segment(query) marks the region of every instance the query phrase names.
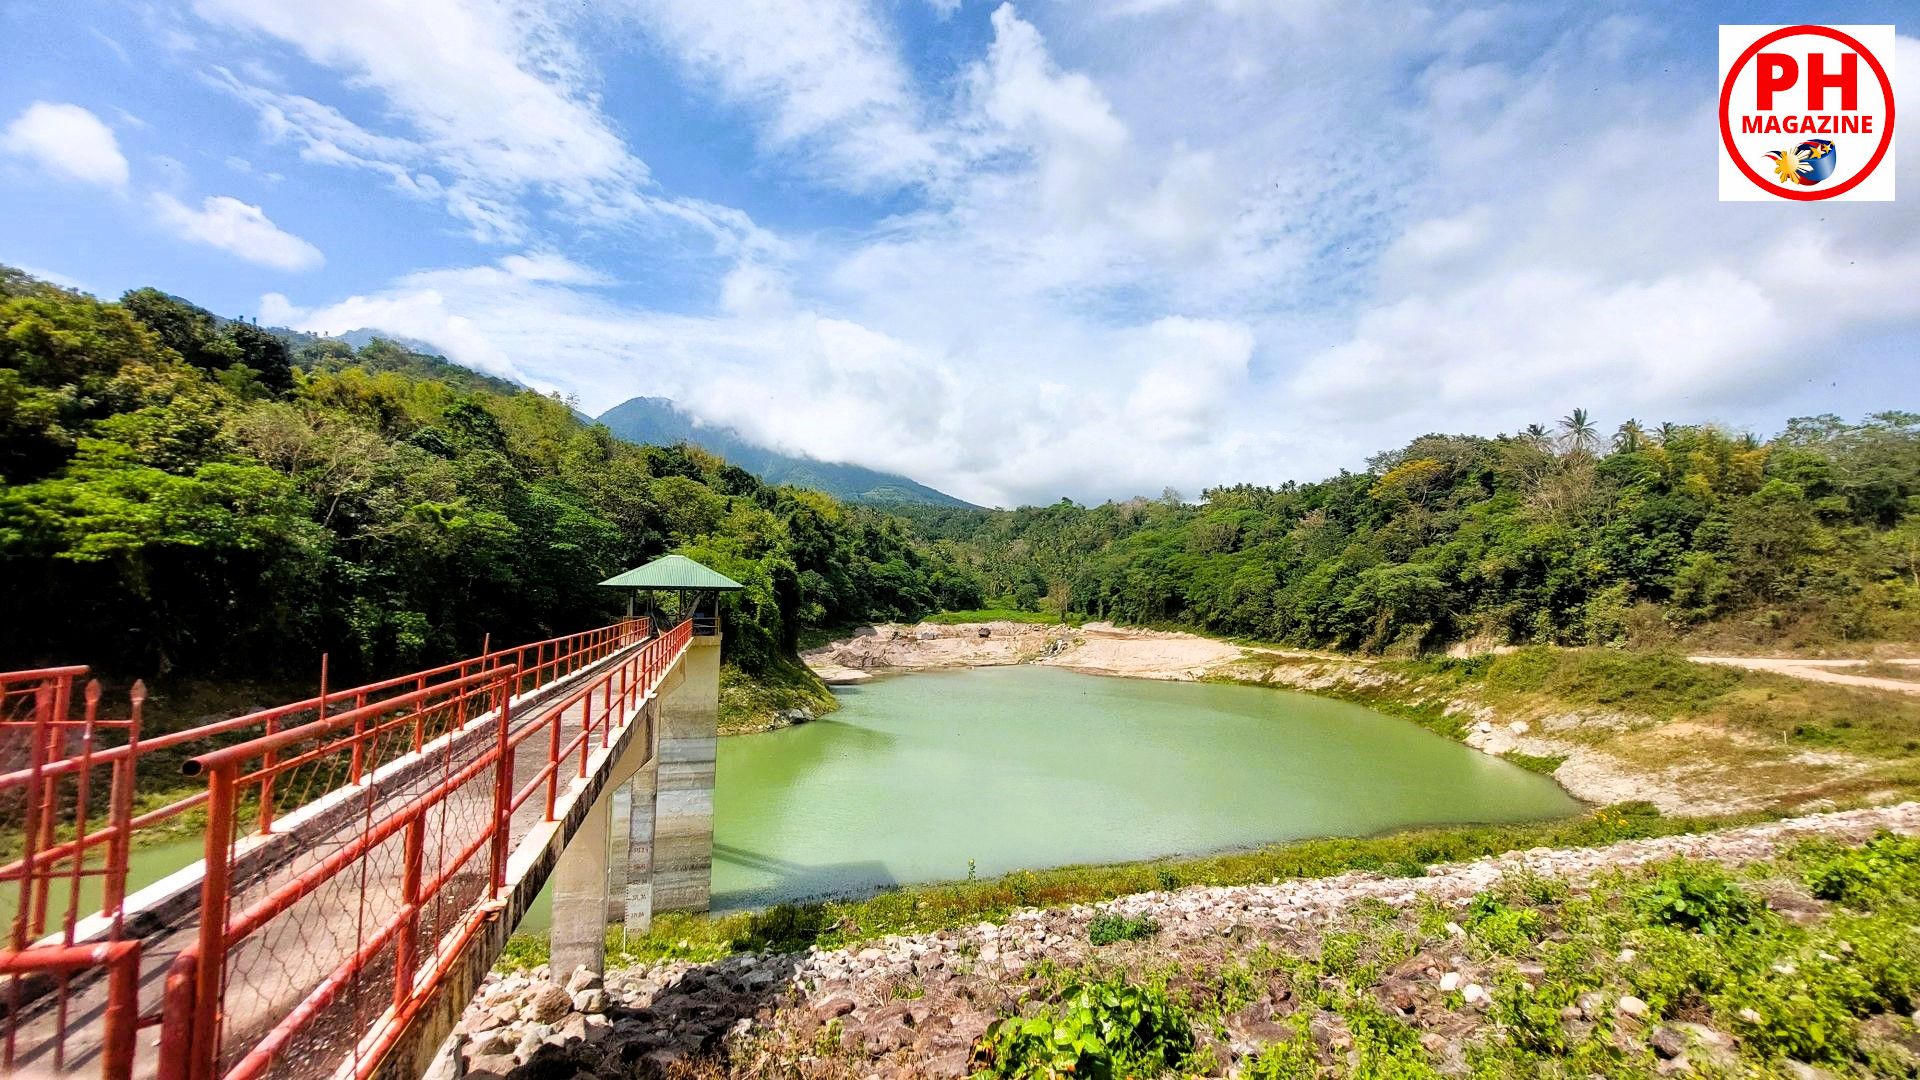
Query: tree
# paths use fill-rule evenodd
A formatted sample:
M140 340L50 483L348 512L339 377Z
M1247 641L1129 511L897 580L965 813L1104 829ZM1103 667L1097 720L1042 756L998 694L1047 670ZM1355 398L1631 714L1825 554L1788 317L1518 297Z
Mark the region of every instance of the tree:
M1570 414L1559 421L1561 450L1565 455L1576 457L1592 457L1599 447L1599 432L1584 409L1575 408Z

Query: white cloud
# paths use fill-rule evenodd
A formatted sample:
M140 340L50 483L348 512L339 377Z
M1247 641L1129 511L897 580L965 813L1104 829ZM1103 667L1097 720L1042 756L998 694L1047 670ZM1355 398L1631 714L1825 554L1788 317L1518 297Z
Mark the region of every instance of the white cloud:
M726 4L703 0L625 0L650 34L661 40L700 81L714 86L727 99L765 114L764 136L777 151L816 150L826 159L820 175L852 188L920 181L935 168L938 152L892 35L868 0L818 0L800 5L782 0L738 0Z
M294 271L313 269L325 263L321 251L309 242L274 225L261 208L228 196L208 196L196 210L168 194L155 194L151 202L159 222L182 239L216 248L249 262L281 270Z
M697 200L665 197L657 192L647 169L600 110L594 88L584 80L592 69L567 31L567 6L490 0L341 0L318 7L295 0L196 0L194 10L208 20L274 38L299 50L309 61L341 72L349 85L381 94L403 131L374 131L325 103L268 87L266 79L215 68L211 79L256 109L269 135L295 143L309 162L373 170L407 195L441 203L482 242L521 243L529 236L528 197L540 197L570 221L602 227L640 220L707 233L725 252L776 245L739 211Z
M0 150L31 160L45 170L58 176L114 188L125 187L129 178L128 163L111 128L85 108L72 104L38 101L31 104L0 133Z
M799 237L745 239L687 273L671 309L544 242L494 262L411 274L331 303L263 302L262 318L335 331L370 325L440 343L459 361L578 395L592 412L636 394L659 394L780 448L899 471L980 502L1048 501L1322 476L1426 430L1506 431L1583 406L1609 419L1781 418L1870 334L1912 335L1920 316L1920 212L1902 204L1829 208L1822 222L1793 207L1722 207L1685 147L1713 148L1710 106L1683 76L1629 60L1674 48L1662 27L1507 7L1452 14L1379 2L1185 3L1177 16L1063 5L963 7L954 20L985 19L992 39L945 78L914 81L878 5L829 5L819 27L783 23L781 9L626 0L703 91L750 113L779 184L885 192L885 218ZM498 197L506 232L525 227L525 189L460 169L422 132L374 133L312 101L264 96L309 157L384 171L425 198ZM679 198L690 222L726 214ZM587 101L577 74L554 83ZM1807 348L1810 326L1832 347Z

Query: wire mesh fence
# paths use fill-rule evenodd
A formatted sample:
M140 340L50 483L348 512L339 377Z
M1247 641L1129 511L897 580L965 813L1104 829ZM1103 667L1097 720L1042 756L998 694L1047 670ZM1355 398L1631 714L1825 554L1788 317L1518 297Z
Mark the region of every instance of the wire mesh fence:
M211 920L204 918L210 879L192 893L152 900L128 923L128 851L142 833L204 818L208 871L220 864L227 915L255 917L222 963L222 982L235 988L227 1046L248 1047L275 1034L259 1017L301 1017L275 1047L274 1075L325 1055L337 1064L342 1040L366 1025L487 895L506 846L491 817L512 782L486 772L487 748L506 745L513 702L567 692L565 682L649 638L648 621L632 619L594 630L496 650L423 672L339 690L326 687L312 698L143 739L139 727L145 689L136 683L125 717L103 718L98 683L79 688L84 666L0 674L0 861L0 918L10 933L0 951L0 1071L148 1075L169 1069L169 1053L193 1044L167 1025L163 1005L177 1009L183 966ZM215 784L134 813L133 796L140 776L179 775L182 759L248 746L260 749L215 808ZM248 1053L219 1051L196 1076L243 1067ZM162 1047L144 1041L134 1064L136 1028L162 1026ZM332 987L312 972L348 969L355 980ZM351 836L381 836L347 858ZM290 881L307 881L295 897L285 893ZM385 1000L371 989L385 978Z

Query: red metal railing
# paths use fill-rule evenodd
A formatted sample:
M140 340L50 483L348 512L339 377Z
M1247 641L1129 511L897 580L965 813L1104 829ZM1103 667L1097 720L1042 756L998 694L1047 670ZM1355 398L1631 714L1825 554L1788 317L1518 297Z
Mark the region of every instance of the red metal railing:
M188 768L208 778L209 820L199 939L176 959L166 979L161 1061L163 1077L234 1078L368 1072L449 974L448 964L492 915L505 887L515 828L553 820L561 790L589 772L594 750L608 750L688 644L692 627L685 622L596 675L516 728L507 691L521 680L517 664L482 670L448 683L442 699L413 692L195 757ZM258 889L239 886L232 871L250 842L239 811L250 793L257 793L327 761L365 763L367 780L348 790L358 802L357 826L337 831Z
M65 1068L70 1021L67 990L73 975L104 966L123 992L137 974L139 945L121 941L133 788L131 752L107 764L111 774L103 791L95 790L96 762L105 755L96 737L116 732L123 747L138 748L144 688L135 683L126 720L105 720L98 715L102 692L97 680L86 684L84 714L72 717L74 683L87 672L83 666L0 674L0 751L13 782L0 785L0 819L19 833L22 857L0 869L0 886L15 885L8 946L0 952L0 974L6 978L6 1025L0 1037L0 1068L14 1072L18 1055L17 1023L23 1006L49 988L59 994L48 1020L51 1066ZM136 1009L124 1007L106 1011L102 1060L110 1067L130 1063ZM107 919L102 943L91 948L76 945L86 887L98 882ZM38 949L29 948L48 932L49 924L57 925L57 935ZM89 860L92 849L105 846L104 858Z
M346 709L358 709L399 694L416 692L478 671L513 666L519 673L513 686L516 697L558 680L648 636L648 620L631 619L589 631L493 651L427 670L354 687L327 691L324 660L321 692L314 697L156 737L97 750L84 763L93 767L115 767L122 758L144 758L170 751L169 758L202 744L239 740L266 735ZM84 767L81 755L53 755L33 775L15 762L0 760L0 766L13 768L0 776L0 801L15 790L68 777ZM205 804L209 795L203 790L138 814L126 826L134 834L149 829ZM267 833L284 800L270 787L260 792L259 829ZM52 673L69 673L68 683L88 669L77 667L0 675L0 679L40 678ZM0 866L0 883L25 872L21 861ZM81 848L109 843L115 834L101 831L77 845ZM43 854L43 858L65 858L76 853L72 842ZM356 783L360 775L353 771L348 778Z
M98 1061L106 1077L130 1076L135 1030L162 1022L160 1013L140 1015L140 941L126 941L129 850L137 834L163 826L179 829L179 815L205 807L207 850L219 849L230 892L240 902L289 873L276 850L352 818L357 799L407 800L427 768L400 764L431 751L470 753L469 742L505 745L511 704L647 639L650 627L645 619L632 619L590 631L493 651L437 668L347 689L327 690L323 660L321 692L312 698L156 737L141 738L140 718L146 690L136 683L126 720L102 718L98 682L87 684L83 711L76 715L74 690L85 666L0 674L0 836L19 836L19 856L0 868L0 904L13 900L8 939L0 950L0 976L6 983L5 1015L0 1017L0 1069L62 1070L77 1067L68 1047L70 1000L87 988L105 988L105 1001L74 1009L95 1026L80 1055L83 1066ZM134 815L138 771L161 769L177 778L182 753L218 754L221 747L237 752L256 746L262 755L215 819L214 785ZM502 727L459 742L453 736L489 710ZM443 877L418 881L417 897L447 885ZM331 743L301 743L318 730L335 733ZM23 1030L32 1049L16 1056Z

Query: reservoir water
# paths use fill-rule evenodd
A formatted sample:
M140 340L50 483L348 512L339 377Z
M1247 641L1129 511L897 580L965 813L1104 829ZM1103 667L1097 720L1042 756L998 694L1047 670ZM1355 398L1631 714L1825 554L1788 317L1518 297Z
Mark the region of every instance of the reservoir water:
M1581 806L1550 780L1399 720L1344 702L1275 689L1092 676L1049 667L1021 666L901 675L836 689L843 708L823 720L765 734L721 739L718 752L713 887L716 910L967 876L970 861L983 878L1017 869L1195 854L1297 838L1366 834L1419 825L1547 819L1577 813ZM200 858L201 840L189 838L134 851L130 887L138 888ZM550 915L544 895L519 928L543 933ZM0 890L0 918L11 919L13 889Z
M901 675L836 689L843 707L823 720L767 734L721 740L718 758L713 889L715 909L967 876L970 860L983 878L1018 869L1191 854L1306 837L1368 834L1410 826L1547 819L1577 813L1581 806L1550 780L1412 725L1349 703L1270 688L1102 677L1035 665Z

